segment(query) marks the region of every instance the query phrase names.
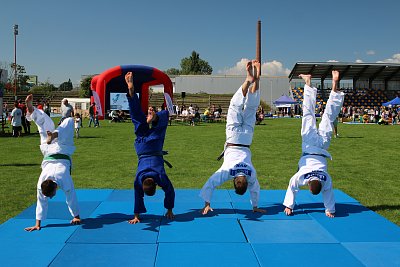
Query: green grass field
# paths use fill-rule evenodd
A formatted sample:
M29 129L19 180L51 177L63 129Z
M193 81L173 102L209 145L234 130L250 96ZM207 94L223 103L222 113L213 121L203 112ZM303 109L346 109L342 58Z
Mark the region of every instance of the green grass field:
M333 139L329 150L334 160L329 162L329 169L335 188L339 189L358 200L364 205L377 212L400 226L400 183L398 167L400 126L360 125L339 124L339 138ZM110 124L106 121L101 121L101 128L87 128L87 119L81 131L81 138L75 141L76 151L73 157L73 178L76 188L103 188L132 189L137 160L133 146L134 135L131 123ZM203 123L195 127L179 124L174 124L168 128L164 149L170 153L166 158L174 167L166 171L176 188L200 188L208 178L222 163L215 160L222 150L225 139L225 125L221 123ZM0 137L0 208L0 223L12 218L36 201L36 186L40 171L42 156L39 149L39 137L37 133L19 138ZM262 189L286 189L290 178L297 171L297 164L301 151L300 127L301 119L267 119L264 125L256 126L252 147L253 161ZM231 188L232 183L226 183L222 188ZM34 125L31 132L36 132Z

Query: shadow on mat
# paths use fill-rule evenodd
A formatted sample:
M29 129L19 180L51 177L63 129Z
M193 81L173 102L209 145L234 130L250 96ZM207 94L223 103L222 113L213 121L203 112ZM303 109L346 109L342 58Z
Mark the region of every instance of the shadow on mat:
M353 214L365 212L372 212L371 210L359 204L358 205L349 203L336 203L335 207L336 209L335 217L347 217ZM301 204L297 206L302 209L303 209L305 213L311 214L314 213L325 213L325 209L323 203L309 203L307 204Z
M101 215L95 218L89 218L83 219L81 224L83 229L97 229L102 228L106 225L110 225L119 223L124 222L128 225L128 221L134 217L133 214L113 213L107 214ZM155 232L159 231L158 227L160 226L161 216L155 215L147 215L143 214L145 215L141 215L141 220L140 224L144 224L149 225L142 230L147 230Z
M273 204L268 204L268 206L261 206L258 208L266 210L266 213L254 212L250 209L243 210L241 209L235 209L236 213L239 214L246 216L240 220L248 220L259 221L263 220L268 219L268 216L273 215L277 215L284 212L284 207L282 204L272 203ZM306 213L302 210L295 210L293 215L297 215L304 214ZM264 217L261 219L259 218Z
M56 228L61 227L63 228L71 226L75 226L77 225L73 225L70 223L61 223L57 224L48 224L41 227L42 228Z

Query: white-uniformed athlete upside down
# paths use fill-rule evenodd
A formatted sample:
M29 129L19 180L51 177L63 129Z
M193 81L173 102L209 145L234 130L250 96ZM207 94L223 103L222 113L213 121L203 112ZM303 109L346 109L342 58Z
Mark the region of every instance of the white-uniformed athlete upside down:
M260 212L265 213L266 211L258 208L258 204L260 187L257 177L256 171L252 164L250 146L252 142L256 117L256 112L260 102L259 81L261 69L260 68L260 62L253 60L252 62L248 62L246 66L247 77L242 85L233 96L228 110L226 128L226 141L223 153L220 157L225 157L222 166L210 177L201 190L200 197L205 201L205 205L201 212L204 215L213 210L210 205L210 203L214 189L226 181L233 179L236 194L243 195L249 187L253 212Z
M48 115L41 110L33 107L32 103L33 99L33 95L28 95L25 101L27 106L28 112L27 119L32 120L36 123L41 139L40 149L44 157L41 167L42 171L38 180L37 189L36 223L35 226L24 228L29 232L41 229L41 221L46 219L48 207L48 199L56 195L56 190L59 188L64 191L69 211L73 218L70 224L80 224L81 220L79 216L79 210L77 198L71 175L71 156L75 150L74 141L74 122L73 118L64 118L56 130L52 120Z
M322 191L326 217L335 217L335 201L332 186L332 181L327 169L327 158L331 159L331 155L327 151L332 137L333 129L333 123L337 117L343 104L344 97L344 93L339 91L338 87L339 77L339 72L334 70L332 73L332 89L325 110L318 128L317 129L315 113L317 89L311 86L311 75L298 75L305 81L303 105L303 113L301 134L302 138L302 155L298 164L299 170L290 180L283 204L285 207L284 212L288 215L293 215L293 211L295 204L295 198L300 186L308 185L310 192L315 195L319 194Z

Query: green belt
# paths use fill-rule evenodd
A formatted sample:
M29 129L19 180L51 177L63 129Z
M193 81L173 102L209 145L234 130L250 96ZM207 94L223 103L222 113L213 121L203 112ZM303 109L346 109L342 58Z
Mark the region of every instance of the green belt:
M45 159L42 160L57 160L62 159L69 160L70 164L70 174L72 171L71 172L72 164L70 156L63 154L51 154L53 155L49 155L43 158Z
M63 154L51 154L53 155L49 155L45 157L44 156L44 160L52 160L65 159L71 161L71 160L70 156Z

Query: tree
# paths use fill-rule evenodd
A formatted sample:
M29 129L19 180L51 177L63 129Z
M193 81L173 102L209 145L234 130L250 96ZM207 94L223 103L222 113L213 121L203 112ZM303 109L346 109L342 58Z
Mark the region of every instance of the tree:
M180 70L175 68L171 68L169 69L168 69L164 72L168 75L178 75L180 74Z
M80 88L80 97L87 98L91 96L90 89L91 91L91 82L93 77L86 77L81 81Z
M209 75L211 74L213 69L212 68L207 61L204 60L200 58L199 54L195 51L193 51L190 57L186 57L181 60L181 69L180 74L184 75L188 75L192 74L197 75Z
M74 88L73 87L71 80L70 79L66 82L64 82L59 86L59 90L62 91L70 91Z
M52 84L48 81L44 83L41 83L38 85L33 86L29 91L29 93L34 93L32 94L39 93L49 95L51 94L51 92L56 90L57 88Z
M17 64L12 63L10 64L9 65L9 70L8 68L9 77L8 79L10 83L14 86L15 82L15 77L14 70L16 69L17 87L18 89L23 91L25 90L29 90L30 87L27 82L29 78L29 76L23 74L26 74L26 71L24 66Z

